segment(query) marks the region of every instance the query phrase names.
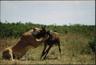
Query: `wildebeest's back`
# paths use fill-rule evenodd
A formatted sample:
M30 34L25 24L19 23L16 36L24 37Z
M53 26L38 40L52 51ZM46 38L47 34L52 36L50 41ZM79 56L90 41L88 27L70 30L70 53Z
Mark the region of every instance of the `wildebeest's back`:
M50 35L52 35L52 39L59 39L59 33L55 32L51 32L53 33Z

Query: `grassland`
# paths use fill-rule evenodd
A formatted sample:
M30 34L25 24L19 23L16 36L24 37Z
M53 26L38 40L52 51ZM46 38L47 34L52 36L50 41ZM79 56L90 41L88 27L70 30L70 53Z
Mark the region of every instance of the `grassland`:
M88 47L87 47L89 39L81 35L71 34L67 34L59 37L61 37L61 46L62 52L62 56L61 58L58 50L58 47L56 46L53 47L50 51L46 60L41 60L39 59L41 54L41 52L43 49L43 44L37 48L31 48L26 54L23 58L18 61L13 61L15 62L9 61L7 61L3 60L1 56L2 56L1 53L2 54L2 50L7 47L12 46L13 46L17 43L18 39L11 38L10 40L10 38L4 39L0 39L0 47L1 45L0 50L1 51L0 53L0 63L3 64L1 63L10 64L23 64L21 63L26 64L95 64L95 57L94 55Z
M85 30L87 31L83 31L87 28L82 27L80 30L77 25L77 28L76 26L74 27L71 26L71 29L65 26L65 28L61 26L60 28L60 26L56 28L57 33L58 31L59 30L61 42L61 48L62 52L60 57L59 51L57 46L53 46L51 50L50 50L46 60L40 60L40 56L43 49L43 44L42 44L37 48L33 48L29 49L29 51L19 60L13 61L7 60L3 60L2 57L2 53L3 49L10 46L14 46L18 41L20 37L21 36L13 37L14 35L11 37L7 37L4 33L3 37L1 34L0 43L0 63L1 65L6 64L6 65L11 64L15 65L26 64L24 65L31 64L95 64L95 56L90 47L89 48L89 43L94 35L93 36L94 32L91 27L91 32L89 31L90 29ZM54 27L50 26L49 25L49 29L55 30L54 29ZM65 30L67 30L67 34L66 32ZM4 27L4 25L1 26ZM0 30L1 32L1 27ZM30 26L29 28L31 28ZM23 31L24 33L24 30ZM86 32L88 33L85 33Z

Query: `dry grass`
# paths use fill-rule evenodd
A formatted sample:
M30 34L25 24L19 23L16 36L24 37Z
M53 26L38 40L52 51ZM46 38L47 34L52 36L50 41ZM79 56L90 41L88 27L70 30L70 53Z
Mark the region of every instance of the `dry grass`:
M37 48L32 48L28 51L24 57L19 60L13 61L3 60L1 56L2 56L2 50L7 47L9 46L13 46L17 43L18 39L13 39L15 38L9 39L11 38L5 39L0 39L0 64L11 64L15 65L22 64L95 64L95 60L94 56L90 51L90 49L89 51L87 47L88 43L88 42L90 39L82 35L74 34L67 34L59 37L61 37L61 44L62 54L61 54L62 56L60 57L59 51L57 46L54 46L50 51L46 60L41 60L39 59L42 51L43 49L43 45L42 45ZM88 53L86 52L90 52L91 53ZM85 51L86 50L88 51Z

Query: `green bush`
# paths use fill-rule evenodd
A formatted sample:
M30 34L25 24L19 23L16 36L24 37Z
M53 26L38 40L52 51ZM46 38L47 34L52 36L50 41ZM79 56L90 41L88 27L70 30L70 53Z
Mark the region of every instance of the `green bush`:
M93 39L87 44L89 44L89 48L93 51L92 52L96 53L96 39L95 38Z

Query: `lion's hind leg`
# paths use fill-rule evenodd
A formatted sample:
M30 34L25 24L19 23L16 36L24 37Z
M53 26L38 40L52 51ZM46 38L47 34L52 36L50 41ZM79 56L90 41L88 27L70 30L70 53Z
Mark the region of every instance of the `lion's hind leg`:
M3 59L8 60L12 60L13 62L13 56L12 49L10 48L8 48L4 50L2 55Z

